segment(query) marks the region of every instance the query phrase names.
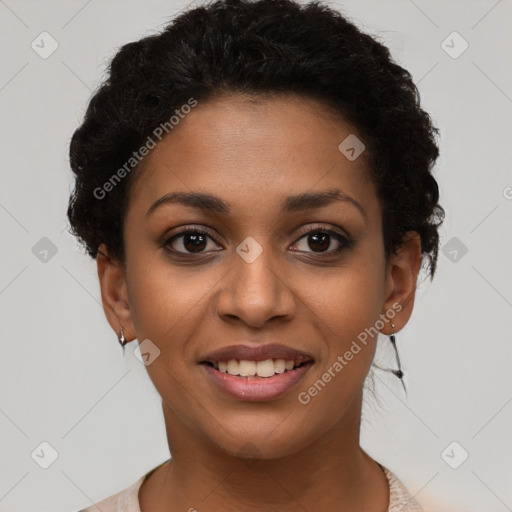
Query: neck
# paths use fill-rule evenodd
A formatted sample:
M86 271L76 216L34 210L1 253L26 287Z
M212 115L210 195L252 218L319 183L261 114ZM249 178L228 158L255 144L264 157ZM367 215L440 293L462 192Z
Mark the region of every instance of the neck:
M307 446L295 453L279 458L243 458L232 456L196 433L190 431L170 409L163 405L163 409L169 445L172 456L171 461L158 468L145 482L138 493L142 512L157 510L215 511L232 512L243 510L265 512L278 509L283 512L314 510L387 512L389 500L389 489L386 477L377 464L359 446L360 417L362 395L346 412L341 421Z

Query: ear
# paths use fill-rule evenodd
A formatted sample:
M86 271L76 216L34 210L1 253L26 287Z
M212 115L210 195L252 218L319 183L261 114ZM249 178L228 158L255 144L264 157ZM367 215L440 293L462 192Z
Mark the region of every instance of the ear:
M126 279L123 265L109 256L108 250L106 244L101 244L98 249L97 258L97 268L101 291L101 295L103 307L106 317L110 325L119 338L122 325L124 334L126 341L132 341L136 336L133 323L130 304L127 290Z
M386 274L385 299L383 314L387 311L394 310L396 314L392 321L395 327L391 327L390 322L386 323L385 327L380 331L384 334L388 335L396 332L402 329L408 321L413 310L418 273L421 267L421 238L417 232L411 231L406 233L403 244L397 249L396 254L391 254L388 262Z

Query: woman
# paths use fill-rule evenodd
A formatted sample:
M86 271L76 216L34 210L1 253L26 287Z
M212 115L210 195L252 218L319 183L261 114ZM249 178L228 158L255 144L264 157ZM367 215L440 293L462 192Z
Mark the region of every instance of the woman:
M362 450L359 439L363 387L371 368L379 332L396 348L394 334L402 329L412 314L417 277L423 262L433 278L437 259L439 226L443 219L437 183L430 172L439 153L430 117L420 108L418 93L409 73L391 60L389 50L322 3L299 4L291 0L223 0L181 13L163 32L123 46L112 61L109 76L90 101L85 118L71 140L70 159L77 182L67 211L73 231L97 263L105 316L123 345L137 338L142 359L161 398L171 458L143 476L130 487L96 504L102 511L321 511L410 512L422 509L396 476ZM388 371L404 379L397 353L397 367Z

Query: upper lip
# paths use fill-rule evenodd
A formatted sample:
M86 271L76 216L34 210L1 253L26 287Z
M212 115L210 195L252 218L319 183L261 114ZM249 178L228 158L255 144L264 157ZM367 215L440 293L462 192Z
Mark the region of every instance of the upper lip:
M314 361L313 357L309 354L281 344L270 343L269 344L254 346L243 344L232 345L221 348L204 356L199 362L208 362L216 364L220 361L228 361L233 359L237 360L260 361L271 359L276 359L293 360L296 365L309 361Z

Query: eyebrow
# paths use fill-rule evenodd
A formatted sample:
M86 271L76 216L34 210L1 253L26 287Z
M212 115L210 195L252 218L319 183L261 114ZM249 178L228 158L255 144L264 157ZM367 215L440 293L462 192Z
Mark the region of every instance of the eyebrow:
M365 219L367 218L365 210L360 203L339 189L331 189L321 192L305 193L289 196L281 203L281 214L296 212L324 207L336 201L351 204L357 208ZM228 215L231 210L230 205L219 197L210 194L202 193L194 193L172 192L163 196L154 202L146 212L146 217L163 205L178 203L205 211Z

